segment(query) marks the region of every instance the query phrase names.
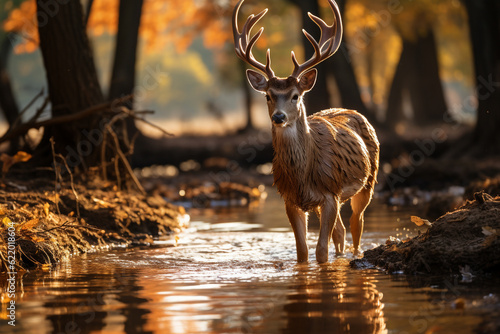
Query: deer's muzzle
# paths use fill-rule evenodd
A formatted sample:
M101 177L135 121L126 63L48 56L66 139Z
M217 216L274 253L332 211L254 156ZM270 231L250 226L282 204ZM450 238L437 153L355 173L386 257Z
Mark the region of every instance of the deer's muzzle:
M274 124L282 124L286 122L286 114L282 112L276 112L272 115L271 119Z

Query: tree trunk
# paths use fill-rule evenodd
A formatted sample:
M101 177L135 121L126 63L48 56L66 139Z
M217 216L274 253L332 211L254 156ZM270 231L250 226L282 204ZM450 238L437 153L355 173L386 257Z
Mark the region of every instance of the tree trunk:
M113 68L108 97L109 101L123 96L133 94L135 82L138 37L142 10L143 0L121 0L119 7L119 18Z
M103 102L104 100L97 77L96 71L90 46L85 30L81 5L79 1L71 1L61 4L48 0L37 0L37 8L38 28L40 39L40 47L46 72L50 100L52 107L52 116L55 117L72 114ZM45 163L50 163L52 159L48 150L50 137L54 138L57 151L65 156L70 166L86 168L97 164L98 150L91 139L81 142L83 138L88 137L91 130L97 128L100 120L99 114L79 121L49 127L44 129L44 136L38 150L39 154L46 159Z
M338 87L342 102L342 107L347 108L354 109L365 115L371 122L375 122L375 117L368 109L362 100L359 85L358 85L351 59L349 55L346 38L344 33L342 42L338 51L332 58L334 59L329 63ZM344 14L347 0L336 0L342 15Z
M244 104L246 116L246 123L242 131L246 131L251 130L255 128L253 120L252 109L252 91L247 81L246 76L246 67L244 62L239 62L243 77L242 82L242 86L244 94Z
M408 91L413 112L413 117L417 125L425 125L442 122L447 111L443 88L439 76L439 71L436 46L433 32L429 29L428 33L424 36L418 37L416 41L403 39L403 46L401 54L390 90L388 100L386 119L387 124L393 127L404 118L403 111L403 92Z
M84 17L84 22L85 26L87 26L90 15L94 0L88 0L86 6Z
M342 102L342 107L356 110L366 116L370 121L374 122L374 116L368 109L362 100L359 86L357 82L351 60L347 51L345 39L341 45L339 50L332 58L333 60L328 64L332 70L339 92Z
M0 106L6 119L10 126L15 122L19 115L19 110L18 105L13 92L9 72L8 74L7 67L8 59L12 49L12 42L9 36L6 36L0 45Z
M403 108L403 89L405 82L405 77L411 70L411 63L409 57L405 53L409 52L407 48L403 48L391 85L389 92L388 98L387 111L385 117L385 123L389 128L394 129L397 124L404 119Z
M425 35L418 38L416 45L414 45L414 56L415 66L413 66L414 78L409 77L411 85L409 90L414 114L414 119L418 125L425 125L442 122L447 112L447 107L441 82L439 75L439 68L436 44L434 33L430 28Z
M500 37L500 5L497 0L465 0L465 4L469 15L469 24L474 60L474 64L476 76L476 93L478 100L477 121L473 137L474 153L478 155L485 154L500 154L500 113L500 47L499 43Z

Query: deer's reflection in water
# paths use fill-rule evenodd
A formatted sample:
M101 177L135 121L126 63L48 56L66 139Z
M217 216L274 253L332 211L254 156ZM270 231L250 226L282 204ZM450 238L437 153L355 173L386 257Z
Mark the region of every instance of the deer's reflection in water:
M283 333L387 333L383 310L382 294L377 289L374 277L370 277L370 272L366 272L366 275L353 275L349 268L348 260L344 258L338 258L334 262L320 265L302 264L297 265L296 282L295 291L288 294L288 300L284 307L284 311L288 321Z

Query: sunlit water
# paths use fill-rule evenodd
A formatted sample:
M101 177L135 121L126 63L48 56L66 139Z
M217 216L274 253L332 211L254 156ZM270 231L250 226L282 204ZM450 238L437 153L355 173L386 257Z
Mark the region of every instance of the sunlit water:
M313 259L318 226L312 223L309 241L311 255L309 264L296 264L294 239L285 216L282 201L276 196L271 196L263 205L250 209L233 209L192 212L193 222L189 230L175 238L160 241L153 248L119 250L76 257L48 273L32 272L17 278L16 327L8 326L3 303L0 332L37 333L341 333L467 333L487 329L498 316L500 289L496 277L466 282L460 277L422 278L390 275L376 269L351 269L347 263L354 257L349 251L344 258L335 258L330 251L331 263L320 265ZM409 211L397 211L380 204L373 204L368 211L362 247L366 249L383 242L388 236L405 237L418 233L409 221Z

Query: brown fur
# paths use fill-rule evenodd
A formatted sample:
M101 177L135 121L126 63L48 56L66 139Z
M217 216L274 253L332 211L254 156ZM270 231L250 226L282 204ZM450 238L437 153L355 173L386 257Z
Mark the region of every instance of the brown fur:
M356 193L363 188L373 189L378 169L379 144L373 128L362 115L353 110L341 109L332 109L314 114L306 119L302 116L296 124L296 136L291 136L284 131L295 131L290 129L279 130L273 127L273 145L275 149L275 155L273 161L273 173L276 186L286 202L290 202L304 211L314 210L323 204L327 193L334 194L342 204L352 196L343 196L342 188L358 184Z

